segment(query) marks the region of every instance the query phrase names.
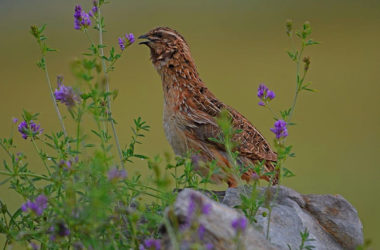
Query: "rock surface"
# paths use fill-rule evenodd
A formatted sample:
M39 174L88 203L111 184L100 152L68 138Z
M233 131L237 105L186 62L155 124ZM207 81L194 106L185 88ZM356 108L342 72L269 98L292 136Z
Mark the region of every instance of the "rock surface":
M288 249L288 245L293 249L298 249L301 243L300 232L306 229L310 232L310 238L315 239L310 243L317 249L354 249L359 245L363 244L363 238L362 225L357 212L353 206L340 195L318 195L312 194L306 195L302 195L291 189L280 185L277 191L277 187L273 187L269 190L273 197L278 192L276 201L273 203L272 215L269 233L271 242L275 244L280 249ZM227 190L222 203L234 207L240 204L240 195L243 191L250 193L246 186ZM268 212L267 208L260 208L257 215L256 229L266 233L268 218L262 216L263 212ZM263 187L260 193L264 193Z
M260 195L268 195L272 197L278 197L272 203L272 209L269 233L269 240L266 239L268 216L263 216L269 213L268 209L263 207L259 208L256 218L256 222L251 225L240 235L238 240L241 245L241 249L299 249L301 242L300 233L307 229L310 234L309 238L314 240L307 243L319 250L350 249L354 249L363 243L362 225L358 217L357 211L341 195L302 195L291 189L283 186L269 188L267 193L263 187L259 191ZM216 202L207 197L209 193L204 194L187 188L178 194L173 210L166 212L166 216L171 217L176 216L179 223L179 227L183 226L189 219L196 220L195 224L202 224L205 228L203 241L214 245L214 249L236 249L237 236L231 224L234 219L241 217L242 213L232 208L241 204L240 195L243 193L247 195L251 192L249 187L228 188L221 203ZM197 196L193 200L199 208L203 204L211 204L212 208L210 213L188 218L189 198ZM164 234L164 249L173 249L167 234ZM190 244L181 244L180 249L190 249ZM190 242L195 239L186 239Z

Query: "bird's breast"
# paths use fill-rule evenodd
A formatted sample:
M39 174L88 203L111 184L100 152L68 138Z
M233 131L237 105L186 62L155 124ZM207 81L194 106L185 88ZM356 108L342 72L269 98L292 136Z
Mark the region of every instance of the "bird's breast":
M171 107L165 103L164 102L163 123L163 124L165 135L168 141L176 155L185 156L188 150L187 141L187 139L182 129L181 128L182 125L179 118L176 113L173 109L173 107Z

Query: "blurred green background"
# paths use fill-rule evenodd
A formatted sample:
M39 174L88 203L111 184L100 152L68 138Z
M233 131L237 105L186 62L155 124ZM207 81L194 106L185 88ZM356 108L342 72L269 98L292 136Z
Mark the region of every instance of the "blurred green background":
M111 5L105 5L104 12L107 28L104 41L117 47L117 37L127 32L133 32L138 36L157 26L168 26L177 29L188 41L202 79L219 98L245 115L271 141L272 135L269 129L273 123L270 113L257 105L256 89L259 83L264 82L278 95L272 105L275 111L290 106L295 85L295 67L285 52L291 46L284 30L285 19L293 19L298 27L306 20L311 22L313 29L313 38L322 43L307 50L305 54L311 56L311 70L308 77L319 92L315 94L307 93L301 96L294 116L297 126L290 129L288 142L293 144L297 157L289 161L288 166L297 176L286 180L284 184L303 193L341 194L355 206L364 226L365 238L371 238L375 249L379 247L380 223L380 167L376 157L380 155L380 75L380 1L329 0L304 0L294 1L272 0L261 1L251 0L171 0L113 0ZM28 30L31 24L48 24L46 32L50 47L59 49L59 53L52 53L47 58L51 79L60 74L64 74L66 85L75 84L68 64L88 47L84 34L73 29L73 10L75 4L80 3L88 10L91 1L51 0L0 0L0 137L8 137L12 130L11 117L20 117L23 108L33 112L40 112L40 122L47 132L59 130L59 125L43 74L35 65L39 55L38 48ZM116 71L111 74L111 89L119 89L119 96L113 104L113 113L118 122L117 128L122 144L129 143L132 119L141 116L152 126L151 131L138 151L152 156L166 152L173 154L164 136L162 125L162 95L160 79L149 60L149 50L145 47L134 44L116 65ZM32 169L43 171L39 160L34 157L31 145L16 135L16 143L29 157ZM8 202L13 209L20 206L22 201L6 185L0 187L0 199ZM139 162L133 166L143 172L147 169L145 162ZM0 152L1 162L5 157L4 153ZM67 115L65 108L60 109Z

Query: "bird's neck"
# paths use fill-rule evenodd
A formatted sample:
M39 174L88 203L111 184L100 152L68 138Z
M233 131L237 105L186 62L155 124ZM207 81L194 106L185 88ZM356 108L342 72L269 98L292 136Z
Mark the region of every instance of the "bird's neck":
M193 60L189 54L185 54L177 52L169 57L165 58L165 59L154 62L156 68L162 79L162 83L164 94L166 98L175 98L179 100L185 91L191 91L195 89L204 85L197 72L195 64Z

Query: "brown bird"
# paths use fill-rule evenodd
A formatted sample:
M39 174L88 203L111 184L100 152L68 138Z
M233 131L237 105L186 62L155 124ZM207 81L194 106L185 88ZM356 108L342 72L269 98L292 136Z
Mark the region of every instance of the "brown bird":
M221 130L217 124L216 119L222 110L227 110L231 118L233 127L242 131L236 134L232 138L238 145L233 149L239 153L238 164L242 166L250 166L264 160L264 170L261 174L260 178L268 180L270 179L262 173L274 171L274 164L277 160L277 154L273 152L268 143L259 131L242 115L238 111L218 100L205 85L200 78L190 51L189 46L183 37L175 30L165 27L157 27L138 39L147 39L139 44L144 44L150 48L151 58L153 65L161 77L164 95L164 106L163 123L166 136L176 155L185 156L191 151L197 156L192 158L195 169L202 175L208 175L207 163L215 159L218 166L222 171L212 175L212 181L226 181L230 187L237 187L238 179L229 170L231 164L225 146L209 138L218 138L221 134ZM254 174L254 170L250 169L240 176L248 182ZM273 184L277 184L278 175L272 179Z

